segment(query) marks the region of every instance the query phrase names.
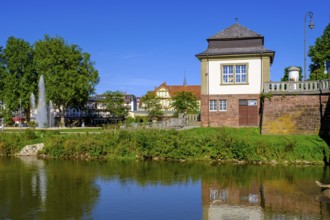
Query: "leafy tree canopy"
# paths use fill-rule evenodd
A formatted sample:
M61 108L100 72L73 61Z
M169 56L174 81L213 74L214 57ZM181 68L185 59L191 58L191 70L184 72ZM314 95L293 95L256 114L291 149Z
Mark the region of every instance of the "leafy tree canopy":
M330 23L329 23L320 37L316 39L314 46L310 46L309 52L308 55L311 59L313 63L309 65L311 71L310 78L312 80L319 79L330 78L330 73L326 74L324 74L325 66L325 62L330 60Z
M178 114L179 113L196 113L198 108L197 99L194 95L190 92L181 91L181 92L176 93L174 97L172 98L173 102L172 105Z
M11 112L18 110L21 100L21 106L27 118L29 119L30 105L30 94L36 91L36 83L37 75L35 70L33 61L34 55L33 47L27 42L22 39L17 38L13 37L9 37L5 48L1 56L1 63L2 68L1 75L1 100L5 103L7 112L7 120L11 120Z
M161 107L159 99L155 94L154 92L148 92L142 97L141 98L140 103L140 107L144 106L145 110L148 112L148 116L149 120L152 120L163 116L163 112L161 111Z
M105 97L104 103L106 106L107 110L109 110L112 115L117 118L123 119L124 118L128 115L128 109L125 105L125 94L119 91L108 91L103 95L105 95L106 99Z
M80 47L74 44L70 45L65 42L63 38L57 36L55 37L50 37L46 35L43 40L40 40L35 43L35 64L38 75L44 75L46 89L47 99L52 101L55 107L60 110L61 118L61 125L64 126L64 110L68 107L78 107L82 105L87 101L89 96L95 92L95 87L99 81L99 76L98 72L94 67L94 62L91 61L89 53L83 52Z

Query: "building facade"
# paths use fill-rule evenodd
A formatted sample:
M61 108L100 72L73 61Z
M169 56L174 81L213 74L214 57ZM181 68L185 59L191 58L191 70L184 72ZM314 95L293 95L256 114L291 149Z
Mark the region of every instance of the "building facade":
M235 24L223 30L211 37L207 39L208 47L205 51L196 55L201 64L201 70L200 74L201 80L201 122L202 126L210 126L214 127L227 126L259 126L260 96L263 91L263 82L270 82L270 67L274 58L275 52L264 47L264 37L261 35L235 22Z
M117 123L118 119L113 116L110 111L106 108L106 104L103 102L107 99L105 95L96 95L90 97L85 105L81 108L70 108L66 109L65 113L65 117L68 122L72 124L74 121L79 126L84 122L85 125L89 125L93 126L98 125L110 123ZM135 95L129 94L124 94L123 97L124 101L123 105L128 109L129 114L137 110L137 99ZM59 120L59 112L54 116Z
M158 98L159 98L161 106L163 111L174 111L174 109L172 105L173 100L171 99L179 92L190 92L196 97L198 104L198 106L200 106L201 88L201 86L197 85L187 85L185 82L182 86L178 85L167 85L165 81L158 87L153 91Z

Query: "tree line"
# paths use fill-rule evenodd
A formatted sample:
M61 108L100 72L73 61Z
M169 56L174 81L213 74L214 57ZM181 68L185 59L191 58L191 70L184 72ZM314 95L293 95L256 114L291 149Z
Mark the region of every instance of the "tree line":
M178 114L182 113L191 114L198 113L198 106L197 97L190 92L183 91L175 93L171 100L172 101L171 106L175 111L174 116L178 116ZM112 115L118 119L125 119L128 115L128 108L124 105L124 101L125 93L118 91L108 91L104 93L105 97L104 101L106 108ZM140 98L139 107L144 109L146 111L148 120L155 120L162 119L164 114L162 107L160 103L160 98L152 91L150 91Z
M100 79L99 74L89 53L85 52L76 44L68 44L63 38L58 36L52 37L45 35L43 39L39 40L32 44L23 39L12 36L8 38L5 46L0 46L0 99L3 107L0 111L0 118L4 119L6 124L12 123L13 113L17 112L21 109L28 122L30 119L31 105L30 98L32 93L38 96L38 82L41 75L44 77L46 93L47 103L51 100L55 109L57 109L61 118L61 126L65 126L65 110L68 108L76 108L83 107L91 95L95 94L95 88ZM105 108L115 117L124 119L128 114L128 110L124 103L124 93L119 91L108 91L104 93L106 98L104 101ZM188 113L197 112L198 106L196 97L190 92L180 92L173 99L173 106L177 113ZM144 104L149 120L162 117L163 113L160 106L159 99L155 94L148 93L140 99Z
M55 108L58 110L61 117L61 125L64 126L64 112L67 107L78 107L85 104L89 96L95 92L95 88L99 81L99 74L95 67L90 54L83 51L77 44L69 44L60 36L52 37L45 35L43 39L31 44L24 39L18 38L12 36L8 38L5 47L0 45L0 99L4 107L1 111L0 115L6 122L10 123L12 119L12 113L21 108L28 121L29 121L31 107L30 100L31 93L37 94L39 77L43 75L46 87L47 101L51 100Z

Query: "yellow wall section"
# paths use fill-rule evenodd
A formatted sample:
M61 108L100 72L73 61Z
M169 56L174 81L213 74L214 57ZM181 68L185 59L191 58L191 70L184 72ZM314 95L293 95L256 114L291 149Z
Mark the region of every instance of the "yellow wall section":
M263 82L270 82L270 57L263 57L262 60L263 71L262 74L263 74L262 76Z
M203 95L207 95L208 91L208 76L205 76L205 73L208 73L208 60L206 59L202 59L201 62L201 94Z

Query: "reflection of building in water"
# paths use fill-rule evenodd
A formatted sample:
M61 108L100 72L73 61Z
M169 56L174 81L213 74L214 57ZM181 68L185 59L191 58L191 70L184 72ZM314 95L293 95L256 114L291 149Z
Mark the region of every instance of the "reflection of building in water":
M283 180L266 180L261 184L257 182L253 182L248 186L241 186L233 184L224 184L216 181L210 182L202 181L202 194L203 216L203 220L241 219L284 219L288 219L301 219L301 215L306 219L319 219L320 217L324 219L330 219L328 208L329 204L321 204L320 199L320 189L316 187L314 182L301 182L292 184L287 181Z
M233 219L252 220L259 220L264 219L264 217L263 212L261 207L237 206L223 205L219 205L217 206L213 206L209 208L208 217L209 220L226 220Z
M239 189L232 187L223 186L217 183L207 183L203 182L202 185L203 212L203 219L213 220L217 219L249 219L253 220L264 219L263 211L260 205L260 201L259 188L257 187L243 188Z

